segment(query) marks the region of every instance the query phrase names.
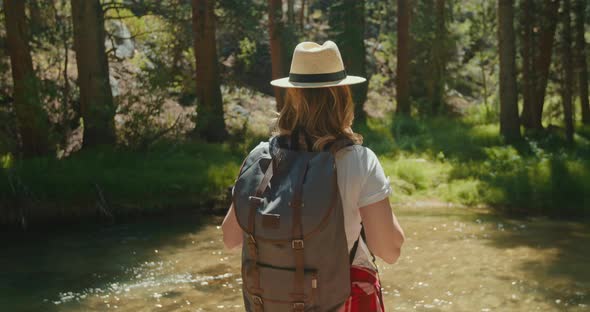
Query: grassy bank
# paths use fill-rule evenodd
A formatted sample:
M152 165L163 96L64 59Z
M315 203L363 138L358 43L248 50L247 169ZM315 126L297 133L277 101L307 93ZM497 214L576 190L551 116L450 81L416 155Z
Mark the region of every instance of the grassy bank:
M505 212L514 213L539 214L570 218L590 216L590 143L588 129L580 126L575 145L569 147L560 130L553 130L541 135L528 136L519 144L507 145L498 135L499 130L496 125L471 116L461 119L440 118L419 120L399 119L371 120L364 131L366 145L374 149L381 158L384 169L390 176L395 192L393 200L398 203L435 200L471 205L488 205Z
M366 125L357 130L365 136L365 144L378 154L394 188L393 202L399 204L431 200L469 205L488 205L505 212L548 215L560 217L589 217L590 211L590 129L579 128L575 146L568 146L559 130L524 140L516 145L506 145L498 135L498 129L493 122L488 123L472 116L464 118L404 119L370 119ZM102 217L106 218L166 212L183 208L210 209L217 204L219 208L225 208L228 188L233 182L242 158L250 148L259 142L258 137L239 144L163 143L145 152L103 148L82 151L62 160L41 158L16 161L4 156L0 173L0 223L23 224L40 221Z
M188 143L176 144L165 143L144 152L139 152L106 148L101 148L81 151L63 160L45 158L29 159L22 161L14 161L4 156L4 168L0 173L0 223L24 223L60 219L91 217L112 217L160 212L172 208L189 208L210 207L217 201L226 195L227 187L232 184L240 163L240 153L228 145L217 145L197 143Z

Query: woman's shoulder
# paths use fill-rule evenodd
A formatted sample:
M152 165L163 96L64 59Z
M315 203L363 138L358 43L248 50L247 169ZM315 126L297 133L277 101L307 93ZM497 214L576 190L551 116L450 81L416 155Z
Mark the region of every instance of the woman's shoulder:
M364 162L373 161L378 158L375 153L369 148L362 145L356 144L343 148L336 153L336 161L355 162Z
M352 174L359 175L366 175L375 164L379 162L375 153L368 147L360 145L353 145L344 148L337 152L335 156L337 166L340 171L346 170Z

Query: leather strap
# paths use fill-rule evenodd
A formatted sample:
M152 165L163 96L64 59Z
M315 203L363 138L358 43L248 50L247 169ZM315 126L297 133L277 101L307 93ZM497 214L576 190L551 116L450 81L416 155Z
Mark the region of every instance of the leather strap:
M364 225L361 224L361 231L360 235L365 243L367 242L366 236L364 228ZM372 258L372 263L373 263L376 270L377 270L376 260L375 256L373 252L369 250L370 254Z
M292 150L299 150L300 148L300 141L301 137L303 137L305 144L306 149L309 153L313 151L313 143L309 135L306 130L302 127L298 126L292 130L289 140L290 138L290 144L289 148Z
M264 305L263 301L261 297L257 295L253 295L255 296L252 296L254 312L264 312Z
M250 206L248 220L248 237L247 241L248 247L248 253L251 260L252 264L248 273L248 278L252 280L253 287L250 292L253 293L252 300L254 304L254 308L255 312L264 312L264 306L261 295L263 291L260 286L260 272L258 266L258 252L257 243L255 237L255 218L258 207L264 202L264 198L262 197L273 175L273 162L271 158L264 175L253 196L250 196Z
M305 281L304 276L305 263L304 240L304 236L302 222L302 213L301 209L303 205L303 183L308 169L310 158L309 156L305 156L304 160L305 164L297 182L290 205L293 210L292 239L292 247L294 255L295 270L294 275L294 291L292 295L294 300L293 305L293 311L299 312L305 309L304 301L305 297L304 290L304 285Z
M356 256L357 251L360 238L360 235L355 242L350 252L349 257L349 264L352 265L354 260Z
M361 222L361 229L359 237L355 242L350 252L349 257L349 262L351 266L356 256L356 254L358 250L358 245L361 237L366 244L366 236L364 228L364 226ZM377 269L376 260L375 255L369 250L375 269Z
M299 146L299 133L300 129L299 127L295 127L292 131L289 137L289 149L292 150L298 150Z

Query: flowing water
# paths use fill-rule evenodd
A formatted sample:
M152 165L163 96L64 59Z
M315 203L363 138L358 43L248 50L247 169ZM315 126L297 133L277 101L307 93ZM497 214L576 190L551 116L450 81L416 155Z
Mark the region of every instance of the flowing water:
M223 251L218 218L201 218L195 214L136 223L96 227L63 229L58 233L5 234L0 246L0 311L242 311L241 280L239 273L239 253ZM446 207L401 207L395 209L408 237L397 265L379 263L387 311L590 311L590 228L588 224L540 219L515 220L495 216L486 210Z

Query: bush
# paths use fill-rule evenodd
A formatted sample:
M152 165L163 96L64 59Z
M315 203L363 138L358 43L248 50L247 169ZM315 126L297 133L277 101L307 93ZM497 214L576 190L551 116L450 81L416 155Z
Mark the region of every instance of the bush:
M584 137L586 128L580 127L575 146L568 146L562 131L555 129L527 137L521 142L514 145L506 145L499 135L498 126L494 123L481 123L479 118L472 119L468 117L456 119L443 117L416 119L405 117L386 120L369 120L365 129L361 128L361 132L365 137L365 144L377 152L387 174L391 176L391 182L394 189L393 202L402 202L420 199L435 199L469 205L487 205L506 212L550 215L560 217L590 216L590 142Z
M109 217L150 212L161 212L169 209L188 208L209 209L225 195L228 187L232 184L239 167L241 157L232 152L229 146L197 143L174 144L162 142L146 152L138 152L108 148L99 148L81 151L61 160L48 157L15 161L11 166L0 170L0 223L8 223L21 222L21 219L46 221L59 218L105 216Z

